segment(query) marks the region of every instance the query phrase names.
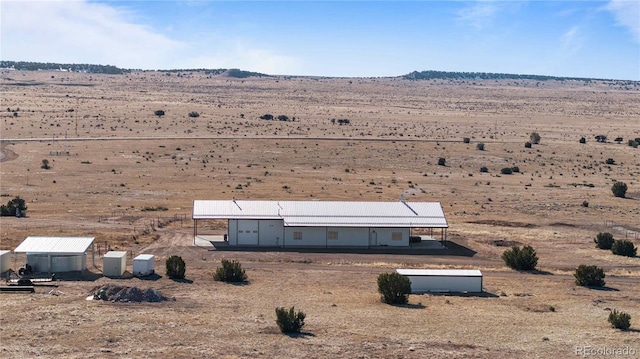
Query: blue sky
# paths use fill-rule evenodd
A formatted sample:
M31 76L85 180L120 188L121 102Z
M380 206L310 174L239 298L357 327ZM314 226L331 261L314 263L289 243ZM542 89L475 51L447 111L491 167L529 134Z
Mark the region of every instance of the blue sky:
M322 1L108 1L55 1L3 0L0 4L1 19L0 58L4 60L108 64L126 68L157 69L192 68L236 68L273 74L333 76L397 76L416 70L491 72L640 80L640 0L572 1Z

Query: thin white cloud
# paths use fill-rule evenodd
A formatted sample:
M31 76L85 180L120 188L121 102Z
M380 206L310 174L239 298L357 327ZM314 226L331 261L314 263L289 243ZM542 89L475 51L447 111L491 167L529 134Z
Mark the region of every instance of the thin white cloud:
M579 36L580 26L574 26L564 33L561 38L561 42L565 51L576 52L581 46L581 42Z
M478 1L472 5L462 9L457 12L457 20L461 22L472 26L479 30L489 25L500 8L494 2L482 1Z
M625 27L630 31L636 42L640 43L640 1L634 0L612 0L607 4L606 9L612 13L618 25Z
M48 62L107 64L125 68L156 69L197 68L236 68L267 73L290 73L300 67L297 60L260 47L243 46L239 39L230 39L213 47L199 43L175 40L149 27L136 22L136 14L125 7L120 7L109 4L88 2L84 0L66 1L4 1L0 2L2 40L0 46L0 57L5 60Z

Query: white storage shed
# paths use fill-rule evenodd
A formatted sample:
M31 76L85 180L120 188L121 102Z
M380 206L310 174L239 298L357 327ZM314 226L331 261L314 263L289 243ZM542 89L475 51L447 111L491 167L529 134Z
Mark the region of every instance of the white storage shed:
M411 293L442 292L457 292L482 293L482 274L480 270L437 269L397 269L396 272L404 276L408 277L411 282Z
M154 274L155 270L155 256L150 254L141 254L133 259L133 274L137 276L144 276Z
M8 250L0 250L0 273L4 273L10 269L10 251Z
M54 273L86 270L86 253L91 246L92 258L92 264L94 265L95 254L93 249L94 237L27 237L14 251L14 253L26 253L26 262L31 265L35 272L45 272Z
M104 255L103 260L103 275L109 277L119 277L123 275L126 270L126 261L127 251L109 251Z

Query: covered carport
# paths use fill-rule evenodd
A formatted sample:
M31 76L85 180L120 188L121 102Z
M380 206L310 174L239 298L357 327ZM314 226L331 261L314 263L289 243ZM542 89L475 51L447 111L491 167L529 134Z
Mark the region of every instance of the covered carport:
M29 236L14 251L14 262L16 255L22 253L26 254L26 263L30 265L35 272L57 273L62 272L82 271L86 270L86 258L87 252L91 246L92 265L95 265L94 237L45 237Z

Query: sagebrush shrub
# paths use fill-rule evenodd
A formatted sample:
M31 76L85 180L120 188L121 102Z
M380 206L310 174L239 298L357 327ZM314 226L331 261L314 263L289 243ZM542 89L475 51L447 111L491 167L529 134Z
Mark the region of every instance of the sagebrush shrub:
M597 234L596 238L594 240L595 243L597 248L604 249L611 249L611 248L615 241L612 234L607 232L603 233L602 232Z
M632 242L625 240L620 240L614 242L610 248L613 254L630 257L636 257L637 249Z
M477 150L483 151L485 148L485 144L483 143L478 143L476 146Z
M522 249L516 246L509 249L502 253L502 258L507 266L513 269L518 270L534 270L537 264L538 260L537 254L534 249L530 246L524 246Z
M214 274L214 281L233 282L243 282L247 280L247 276L244 270L241 265L238 261L230 261L222 258L221 264L222 266L217 268Z
M278 307L275 309L276 315L276 322L282 333L298 333L304 325L304 321L306 317L305 313L301 311L296 313L294 307L291 307L288 311L283 307Z
M411 292L411 282L407 277L403 276L396 272L390 273L383 273L379 275L377 280L378 286L378 291L381 295L381 301L388 304L406 304L408 301L408 296Z
M605 279L605 274L603 269L594 265L589 266L585 265L580 265L576 270L574 274L575 279L575 283L580 286L591 287L603 287L605 284L604 277Z
M445 166L446 162L446 159L442 157L441 156L438 160L438 165L443 166Z
M166 273L169 278L176 279L184 279L186 270L186 265L183 259L179 256L170 256L166 261Z
M618 311L615 309L609 314L608 321L612 327L617 329L626 330L630 329L630 324L631 316L627 313Z
M618 181L613 184L611 190L615 197L624 198L625 198L627 190L627 186L626 183Z
M506 167L501 169L501 174L506 174L504 175L510 174L514 173L513 172L512 168Z

